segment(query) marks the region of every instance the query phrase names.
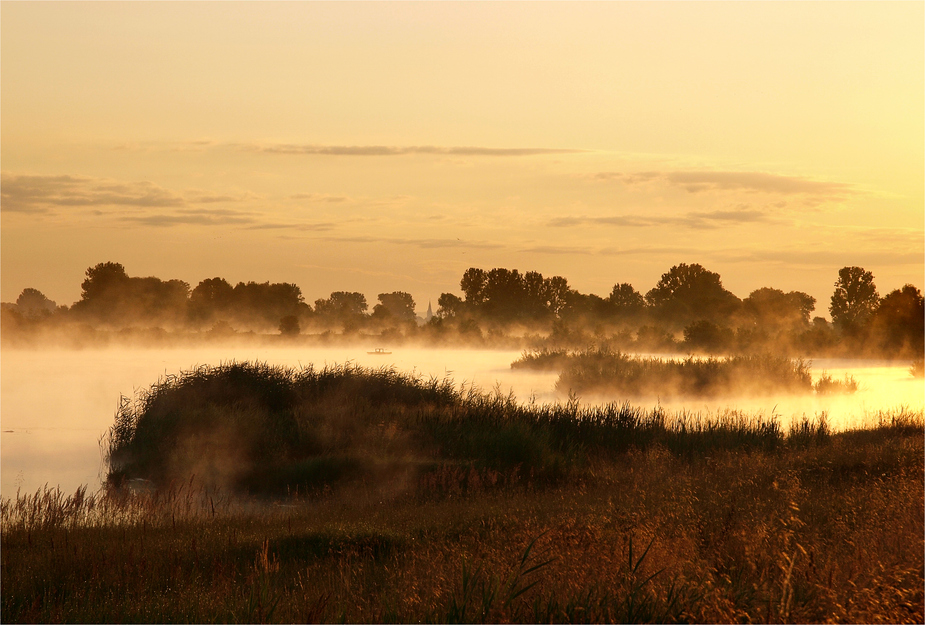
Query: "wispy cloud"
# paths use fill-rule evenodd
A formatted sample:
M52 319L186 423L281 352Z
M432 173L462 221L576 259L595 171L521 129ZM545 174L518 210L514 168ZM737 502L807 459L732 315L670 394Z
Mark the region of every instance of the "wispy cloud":
M359 243L363 244L382 243L411 246L426 249L465 248L474 249L499 249L505 247L501 244L478 241L463 240L459 238L411 238L389 237L355 236L339 236L335 237L321 237L321 240L339 243Z
M350 200L349 196L328 194L310 193L297 193L289 196L289 199L316 202L337 203L346 202Z
M207 209L181 209L172 213L137 216L133 215L121 217L121 221L158 227L168 227L184 225L204 225L208 226L225 225L244 225L253 224L258 221L255 213L244 211L239 211L224 209L211 210Z
M613 180L628 185L640 185L658 182L682 188L691 193L698 193L708 191L736 191L785 195L799 195L832 200L844 200L860 192L852 185L839 182L814 180L810 178L753 171L689 170L671 171L623 172L600 172L592 175L591 179L608 181Z
M407 146L385 145L330 145L306 143L279 143L261 142L239 143L222 143L210 140L201 140L173 143L134 142L115 145L111 148L120 151L147 152L162 150L181 152L199 152L215 150L229 150L255 153L291 155L352 156L391 156L414 155L459 156L515 157L545 155L585 153L590 150L569 148L461 146L443 146L429 145Z
M599 226L630 227L636 228L643 227L680 226L695 229L711 229L725 227L732 225L773 221L772 217L764 211L755 209L740 209L736 210L694 211L678 216L623 215L598 217L572 216L553 219L547 224L552 227L562 228L588 225Z
M346 156L386 156L419 155L478 156L525 156L579 153L586 150L554 148L503 148L476 146L407 146L361 145L350 146L303 144L251 144L229 144L228 147L244 151L272 154Z
M267 222L248 226L248 229L255 230L280 230L299 231L316 232L334 230L338 225L332 222L308 223L293 223Z
M152 208L179 207L185 204L184 198L178 194L148 182L121 183L87 177L64 175L51 176L33 175L16 175L4 173L0 175L0 197L3 211L31 213L44 213L56 208L118 206Z

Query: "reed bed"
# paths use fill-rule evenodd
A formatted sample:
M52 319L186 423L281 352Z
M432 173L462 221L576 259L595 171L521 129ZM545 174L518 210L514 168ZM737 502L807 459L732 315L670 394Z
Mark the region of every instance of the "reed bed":
M110 480L100 492L45 490L0 501L1 610L8 622L922 622L925 538L923 414L906 410L880 414L863 428L833 433L824 418L807 419L788 428L738 412L715 416L636 409L626 403L587 409L576 403L525 407L509 397L457 389L451 383L353 367L293 370L236 362L175 376L122 404L109 442ZM198 427L215 428L218 414L230 414L254 444L251 471L217 480L215 471L177 478L178 460L142 457L142 443L163 451L205 439ZM304 465L314 458L354 458L354 469L344 473L315 471L306 483ZM266 441L280 442L256 426L274 428L289 422L291 442L264 458ZM276 482L259 481L262 457L278 472ZM226 442L210 451L240 454L247 448ZM301 468L289 472L283 458Z
M776 419L732 412L711 416L671 415L659 408L646 410L624 402L586 408L575 402L526 406L507 396L457 388L448 380L424 379L386 369L372 370L351 366L293 369L254 363L231 363L217 367L204 367L165 378L133 399L123 398L107 442L108 484L115 486L157 487L194 476L203 484L228 490L275 496L288 493L315 491L339 484L402 483L402 488L414 490L418 480L430 473L473 469L480 472L503 475L503 482L519 479L550 481L579 478L598 460L607 460L630 449L660 446L677 455L705 454L720 450L770 450L784 444L787 436ZM660 367L657 361L631 361L646 367ZM705 368L712 371L719 363L708 360Z
M561 371L556 387L562 393L617 395L628 397L705 397L753 395L854 393L858 383L849 375L840 381L825 373L813 384L810 364L802 360L769 355L756 355L719 358L696 358L668 359L630 355L603 346L576 352L564 350L538 350L525 353L512 364L512 368Z
M329 492L275 500L229 495L189 483L148 491L109 488L92 495L81 490L70 496L47 490L1 502L2 613L6 622L920 622L923 617L923 488L921 415L903 415L878 427L819 436L820 429L787 432L800 441L763 451L723 451L685 458L658 446L631 449L573 482L490 484L462 471L444 474L435 493Z

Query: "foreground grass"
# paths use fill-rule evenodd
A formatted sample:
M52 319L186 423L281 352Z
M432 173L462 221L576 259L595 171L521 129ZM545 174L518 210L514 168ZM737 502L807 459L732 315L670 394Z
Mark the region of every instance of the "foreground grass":
M2 501L2 613L5 622L551 622L923 622L923 453L921 433L905 423L799 440L771 451L726 451L686 459L658 446L624 452L579 481L542 486L524 479L492 484L470 472L448 472L398 496L378 486L273 502L226 496L188 484L152 493L105 492L94 496L46 491Z
M168 378L120 408L111 438L109 487L94 495L47 490L3 500L0 506L1 611L6 622L923 622L923 570L923 414L903 412L884 415L864 429L833 433L823 421L803 421L790 428L737 413L705 418L629 407L522 406L505 397L459 392L447 383L349 367L302 371L234 363Z

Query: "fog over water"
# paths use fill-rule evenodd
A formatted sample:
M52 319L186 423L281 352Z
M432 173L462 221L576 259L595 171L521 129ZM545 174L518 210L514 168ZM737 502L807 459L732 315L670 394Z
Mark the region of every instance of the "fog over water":
M0 495L13 496L18 488L29 493L46 484L70 491L85 483L92 490L100 485L102 465L100 440L112 424L119 398L147 388L165 374L175 374L199 365L248 360L297 367L312 364L316 367L349 362L368 367L390 367L426 377L450 378L457 384L474 385L487 392L513 393L520 401L552 402L568 400L554 389L559 373L512 370L509 365L522 354L512 350L448 350L397 348L390 354L369 355L374 346L348 347L275 348L230 346L190 349L2 350L0 365ZM732 408L767 417L774 415L786 425L792 418L813 417L825 412L834 430L862 424L878 411L903 407L921 411L925 405L925 383L910 376L908 363L864 360L814 360L812 366L814 380L825 371L837 379L851 374L859 383L859 392L850 396L736 398L732 400L666 400L656 397L631 402L638 405L713 414ZM581 397L583 405L624 401L627 397Z

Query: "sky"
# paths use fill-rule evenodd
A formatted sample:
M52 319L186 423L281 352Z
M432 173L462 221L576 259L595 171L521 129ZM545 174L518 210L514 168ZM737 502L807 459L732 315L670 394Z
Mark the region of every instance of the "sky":
M804 291L817 298L816 315L825 316L839 268L856 265L872 271L882 295L907 283L925 285L925 2L669 2L541 3L265 2L1 2L0 24L0 300L13 301L29 286L68 306L78 299L85 270L99 262L121 262L129 275L185 280L193 287L203 279L296 283L309 303L334 291L360 291L372 305L378 293L400 290L413 294L420 314L444 292L460 293L459 279L468 267L517 269L564 276L577 291L607 296L614 284L628 282L645 294L672 265L698 263L721 275L724 286L741 298L762 287Z

